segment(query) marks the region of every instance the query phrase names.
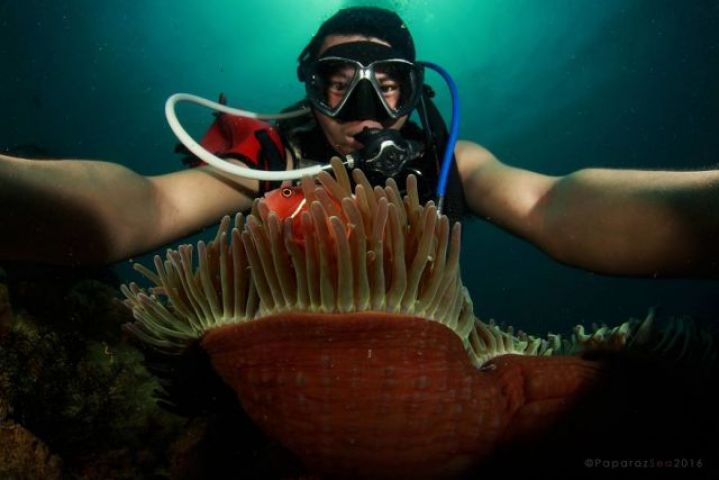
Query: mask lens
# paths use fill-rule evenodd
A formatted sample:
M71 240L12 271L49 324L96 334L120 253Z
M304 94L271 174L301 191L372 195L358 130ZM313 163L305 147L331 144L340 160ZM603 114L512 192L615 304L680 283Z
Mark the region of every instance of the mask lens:
M312 101L330 112L336 112L341 106L351 91L357 74L358 67L355 63L332 59L317 61L313 66L307 87L309 96Z
M379 108L386 110L385 114L395 118L409 113L416 103L422 84L422 70L412 63L396 59L375 61L367 68L356 61L337 57L319 59L311 65L306 83L308 98L320 111L332 117L337 117L343 110L352 109L353 101L349 99L360 82L369 81L376 94L378 103L382 104Z
M387 109L395 116L399 116L407 113L413 107L416 100L419 89L419 73L417 69L413 64L401 61L393 60L388 61L378 61L373 64L374 79L377 87L383 98Z

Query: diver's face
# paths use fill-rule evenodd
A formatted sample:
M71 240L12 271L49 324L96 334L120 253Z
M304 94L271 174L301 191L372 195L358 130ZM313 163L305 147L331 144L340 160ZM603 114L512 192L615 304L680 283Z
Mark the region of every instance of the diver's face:
M364 146L353 137L367 128L386 128L399 129L406 123L407 115L396 119L388 119L381 122L374 119L368 119L345 121L330 117L314 110L319 124L331 145L341 154L348 154L360 149ZM377 38L360 35L328 35L320 47L319 55L330 48L345 43L364 41L370 41L389 46L387 42ZM328 96L331 106L335 106L342 98L342 88L343 82L350 73L338 71L332 79ZM382 82L384 96L390 106L394 106L398 100L400 94L399 90L393 88L391 79L387 78L385 82L378 74L378 80Z

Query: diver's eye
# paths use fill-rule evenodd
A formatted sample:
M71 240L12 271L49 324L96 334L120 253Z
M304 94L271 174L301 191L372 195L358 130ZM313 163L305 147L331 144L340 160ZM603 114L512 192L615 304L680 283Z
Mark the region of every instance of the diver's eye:
M344 94L346 91L348 86L348 82L339 80L335 81L331 81L329 84L329 89L330 93L337 94Z
M398 83L394 82L383 82L380 87L383 94L387 95L395 93L399 88L399 87Z
M283 197L287 198L291 197L293 193L292 189L288 188L283 188L281 192L281 193L283 196Z

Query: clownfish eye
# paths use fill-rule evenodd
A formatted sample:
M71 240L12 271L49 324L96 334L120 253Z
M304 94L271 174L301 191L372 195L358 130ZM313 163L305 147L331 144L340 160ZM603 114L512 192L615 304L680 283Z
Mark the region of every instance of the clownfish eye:
M291 197L293 193L292 189L288 188L283 188L281 192L282 196L286 198L287 198Z

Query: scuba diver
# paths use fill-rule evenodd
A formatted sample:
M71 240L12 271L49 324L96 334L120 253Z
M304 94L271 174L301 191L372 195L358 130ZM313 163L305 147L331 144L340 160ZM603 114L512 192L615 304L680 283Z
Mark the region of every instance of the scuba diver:
M306 168L312 165L327 165L332 157L341 157L349 168L360 167L373 185L383 185L387 178L395 178L402 192L407 175L413 174L417 177L421 203L434 199L447 146L453 151L455 142L450 142L447 127L432 99L434 92L424 81L424 63L417 62L413 40L399 16L391 12L373 7L345 9L325 22L299 56L297 74L305 86L306 98L283 111L302 113L296 116L277 115L282 119L274 126L252 117L220 113L201 142L202 147L223 158L234 158L254 168L265 170L282 170L287 162L295 168ZM459 220L465 211L462 187L455 161L448 163L448 185L441 201L441 210L453 220ZM280 182L261 181L259 194L281 186ZM187 165L198 166L203 162L191 154L183 160ZM421 126L408 118L415 111ZM178 152L188 152L188 148L178 145ZM221 94L219 103L226 104L226 98Z
M643 276L719 276L719 171L648 171L587 168L562 176L550 176L503 164L489 151L473 141L456 141L456 124L448 129L431 101L432 91L424 82L424 68L433 65L416 61L414 41L407 27L396 13L376 7L346 7L324 22L299 57L298 76L305 86L306 97L273 125L245 116L219 114L196 150L195 140L180 141L202 161L190 157L193 168L156 176L142 176L118 164L88 160L32 161L0 154L0 202L13 207L0 209L0 259L74 265L106 264L152 250L213 224L225 214L249 210L255 197L307 172L324 170L330 157L338 156L348 167L361 166L375 184L414 173L419 177L424 200L436 198L451 219L472 213L530 242L561 263L605 274ZM200 151L214 153L211 158L199 155Z

